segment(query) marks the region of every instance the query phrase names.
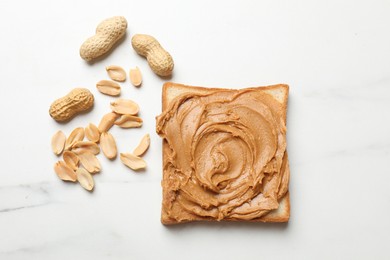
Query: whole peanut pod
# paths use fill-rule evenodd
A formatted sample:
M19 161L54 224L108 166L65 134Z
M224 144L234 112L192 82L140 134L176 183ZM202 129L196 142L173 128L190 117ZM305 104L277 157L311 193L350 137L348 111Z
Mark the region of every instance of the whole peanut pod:
M107 19L103 21L97 26L95 35L89 38L84 42L80 48L80 55L85 61L90 61L99 57L103 55L109 51L113 46L117 42L125 35L127 27L127 22L125 18L121 16L116 16Z
M94 102L94 97L91 92L87 89L83 88L74 88L70 93L63 97L54 101L50 107L49 113L52 118L57 121L61 122L66 121L72 118L76 115L82 112L89 110L93 106Z
M170 54L165 50L161 46L157 40L153 37L149 35L141 34L137 34L132 37L132 45L134 49L138 54L147 58L148 63L151 68L157 75L162 76L167 76L171 75L174 67L174 63L172 58Z

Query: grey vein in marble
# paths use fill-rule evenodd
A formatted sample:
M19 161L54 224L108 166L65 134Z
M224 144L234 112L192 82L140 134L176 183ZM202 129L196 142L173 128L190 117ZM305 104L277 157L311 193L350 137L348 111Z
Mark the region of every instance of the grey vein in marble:
M0 213L4 213L9 212L44 206L50 203L49 193L46 189L47 184L49 183L43 182L42 183L28 184L23 184L11 186L0 186L0 197L5 199L0 200Z

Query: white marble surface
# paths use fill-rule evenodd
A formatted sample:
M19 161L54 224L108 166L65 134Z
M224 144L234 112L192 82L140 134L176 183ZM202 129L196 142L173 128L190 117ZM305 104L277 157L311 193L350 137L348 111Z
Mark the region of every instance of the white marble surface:
M1 0L0 5L0 55L1 59L0 130L0 259L252 259L261 257L265 259L389 259L390 223L390 59L390 4L389 0L357 1L183 1L31 1ZM161 141L154 131L154 117L160 113L160 100L162 80L152 73L144 59L136 55L130 46L131 36L136 33L148 33L158 38L174 57L176 65L172 81L196 85L236 88L287 82L290 86L288 121L288 146L292 177L290 185L292 209L290 224L190 224L167 228L160 224L161 181ZM90 194L77 185L64 183L57 178L52 167L57 158L50 151L50 137L59 128L68 133L74 127L97 121L109 108L110 97L99 94L94 86L97 81L106 77L104 66L116 64L127 68L139 66L144 75L144 84L137 90L127 82L123 84L123 97L130 98L140 103L144 126L135 130L112 129L120 151L131 150L145 132L151 133L152 145L145 157L150 165L145 173L135 173L124 167L118 159L111 163L100 154L103 170L96 178L96 190ZM92 65L86 64L78 55L79 46L85 38L92 34L97 22L112 15L124 15L129 21L128 36L107 58ZM96 104L92 112L78 117L67 124L57 124L47 115L51 101L78 86L88 87L95 94Z

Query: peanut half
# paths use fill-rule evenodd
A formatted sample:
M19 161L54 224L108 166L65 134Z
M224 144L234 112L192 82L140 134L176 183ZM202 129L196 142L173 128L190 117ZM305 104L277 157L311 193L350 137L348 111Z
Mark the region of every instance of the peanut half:
M85 135L87 138L89 140L96 143L99 142L100 137L100 133L99 130L96 125L95 125L91 123L85 128Z
M85 135L84 132L84 128L80 127L78 127L73 130L66 141L65 146L65 150L69 150L76 142L79 142L83 140Z
M134 68L136 69L130 69L130 70L129 74L131 83L135 86L138 87L142 84L142 75L138 67Z
M77 154L83 151L88 151L96 155L100 153L100 149L98 145L96 143L89 141L78 141L80 142L76 142L72 147L72 151L76 153Z
M79 159L77 155L73 152L69 151L65 151L63 155L63 159L64 161L67 165L69 167L73 170L77 170L79 163Z
M90 61L99 57L103 55L109 51L114 45L117 42L125 35L127 27L127 22L125 18L121 16L116 16L107 19L103 21L97 26L95 35L89 38L84 42L80 48L80 55L85 61Z
M84 150L77 154L79 158L81 163L86 170L91 173L95 173L100 172L101 168L100 162L98 160L94 154L88 151L87 151Z
M135 115L139 112L139 108L138 104L131 100L125 99L118 99L115 101L111 102L110 108L111 106L112 111L118 114L125 115L123 114Z
M115 123L115 125L117 125L122 128L126 128L141 127L143 122L143 121L140 117L136 116L128 115L122 115Z
M161 46L157 40L153 37L149 35L141 34L137 34L132 37L132 45L134 49L138 54L147 58L148 63L151 68L157 75L162 76L167 76L171 75L174 67L174 63L172 58L170 54L165 50Z
M97 88L101 93L112 96L116 96L120 95L121 92L121 88L119 84L113 81L107 80L100 80L96 85Z
M132 153L136 156L140 156L142 155L146 152L150 145L150 138L149 134L146 134L141 140L139 144Z
M113 126L115 121L121 116L116 113L112 112L108 113L109 114L104 115L99 124L98 129L100 133L106 132Z
M100 140L100 145L104 155L109 159L111 160L115 158L117 155L117 148L116 143L114 138L111 134L107 132L103 132L101 135Z
M146 162L141 158L130 153L121 153L120 156L120 158L123 164L124 164L128 167L134 170L138 170L146 168Z
M94 97L91 92L87 89L83 88L74 88L70 93L63 97L54 101L50 107L49 112L50 116L55 120L61 122L68 121L76 115L82 112L89 110L93 106L94 102Z
M78 168L76 171L77 180L83 188L89 191L92 191L94 187L94 180L92 176L88 171L83 168Z
M54 170L59 178L64 181L68 181L75 182L77 179L75 172L63 161L58 161L54 166Z
M122 67L114 65L111 65L106 67L106 70L110 78L115 81L124 82L126 79L126 73Z
M53 136L51 140L51 144L53 152L57 155L60 155L64 149L65 144L66 140L66 138L65 134L61 131L57 131Z

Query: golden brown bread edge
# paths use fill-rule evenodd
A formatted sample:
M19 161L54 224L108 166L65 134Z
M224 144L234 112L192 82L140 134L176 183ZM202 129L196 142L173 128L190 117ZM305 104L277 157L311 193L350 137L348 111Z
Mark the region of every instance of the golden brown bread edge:
M218 88L209 88L194 86L190 86L182 84L170 82L166 82L163 86L162 93L162 111L164 111L177 96L188 93L203 94L213 91L228 90L232 90L234 89ZM288 222L290 215L290 201L289 190L279 202L279 208L271 211L267 214L261 217L247 221L235 220L236 219L228 220L224 220L222 221L235 222L269 222L273 223ZM258 89L258 91L262 91L268 93L281 103L282 103L283 113L283 119L286 123L289 86L285 84L279 84L275 85L252 87L252 89ZM186 221L178 222L166 216L164 212L164 208L162 208L161 221L164 225L169 225L185 223ZM217 221L213 219L202 219L198 222L207 221ZM168 145L164 139L163 143L163 152L167 145ZM287 158L286 170L289 171L289 162ZM165 155L164 152L163 153L163 164Z

